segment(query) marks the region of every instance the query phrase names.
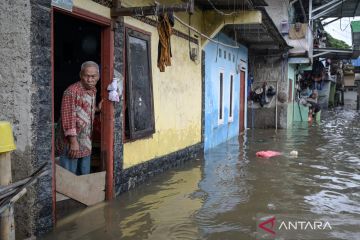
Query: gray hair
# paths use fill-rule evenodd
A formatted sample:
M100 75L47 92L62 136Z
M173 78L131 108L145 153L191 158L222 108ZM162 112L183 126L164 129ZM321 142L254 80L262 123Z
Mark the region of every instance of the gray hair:
M85 68L92 67L96 67L99 74L99 66L96 62L92 61L87 61L83 63L82 62L81 68L80 75L82 74L85 69Z

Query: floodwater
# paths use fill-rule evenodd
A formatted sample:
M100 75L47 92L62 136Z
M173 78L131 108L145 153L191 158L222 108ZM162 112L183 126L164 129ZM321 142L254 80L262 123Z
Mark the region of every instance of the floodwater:
M352 110L339 110L322 113L322 123L312 125L294 125L292 129L280 130L249 130L242 136L221 145L205 154L203 158L194 159L183 166L172 170L154 178L150 182L122 195L115 201L98 205L76 213L58 222L56 229L46 237L50 239L122 239L137 240L152 239L156 240L185 239L257 239L258 233L257 222L259 214L267 215L282 214L312 221L319 219L330 222L331 226L320 238L315 237L321 230L315 230L285 237L275 236L276 239L360 239L360 113ZM256 158L255 153L260 150L274 150L282 152L282 156L266 159ZM292 157L288 154L293 150L298 151L298 157Z

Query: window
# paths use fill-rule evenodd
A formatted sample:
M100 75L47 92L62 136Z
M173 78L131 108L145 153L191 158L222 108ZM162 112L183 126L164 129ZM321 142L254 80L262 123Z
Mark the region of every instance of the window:
M130 28L126 28L126 71L125 114L125 139L136 139L148 136L155 132L155 127L153 103L151 64L151 54L150 50L151 46L150 35L136 31Z
M219 48L218 52L219 50L219 56L221 59L222 55L222 49Z
M233 53L233 61L235 64L235 55Z
M223 79L224 73L222 72L220 72L219 81L219 104L218 123L221 124L222 124L224 120L223 117L224 119L223 112L224 114L223 101Z
M231 61L231 53L229 51L228 56L229 61Z
M227 53L224 49L224 59L226 59L227 55Z
M229 102L229 122L232 122L233 120L233 82L234 76L232 73L230 76L229 96L230 97Z

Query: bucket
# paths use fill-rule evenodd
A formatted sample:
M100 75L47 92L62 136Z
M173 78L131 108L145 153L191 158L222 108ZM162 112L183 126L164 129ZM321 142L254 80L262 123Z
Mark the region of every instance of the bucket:
M14 141L12 130L12 128L9 122L4 121L0 121L0 153L3 153L11 151L16 149L16 147Z

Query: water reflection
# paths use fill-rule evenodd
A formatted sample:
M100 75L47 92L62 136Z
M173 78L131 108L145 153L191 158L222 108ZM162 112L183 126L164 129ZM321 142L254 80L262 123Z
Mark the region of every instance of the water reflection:
M250 130L238 139L234 139L206 153L203 159L191 161L184 166L156 177L149 183L120 196L118 200L105 204L101 204L60 221L55 231L46 237L50 239L206 239L255 239L256 229L256 217L257 213L274 214L308 215L315 219L331 219L334 228L325 239L360 239L360 157L359 113L352 111L338 111L323 113L324 121L314 126L296 125L287 130ZM260 150L278 150L284 154L276 158L266 159L255 158L255 153ZM289 155L291 150L296 150L300 153L297 159Z
M202 234L208 240L211 236L217 238L220 233L228 233L245 231L250 232L249 226L242 226L237 223L243 218L243 214L236 208L240 205L249 202L249 199L252 186L248 185L246 181L250 178L248 168L249 161L247 160L246 150L239 151L239 143L236 138L233 140L205 154L204 170L204 177L199 184L200 188L207 196L206 200L196 216L196 219Z
M198 229L196 224L191 220L196 210L200 208L203 201L201 197L193 195L198 189L198 183L201 178L200 162L196 160L179 170L181 171L174 170L163 176L155 178L152 182L142 186L135 190L123 195L117 200L110 203L89 208L85 211L71 216L66 219L60 221L55 231L46 238L50 239L155 239L180 239L196 239L191 236L198 236Z

